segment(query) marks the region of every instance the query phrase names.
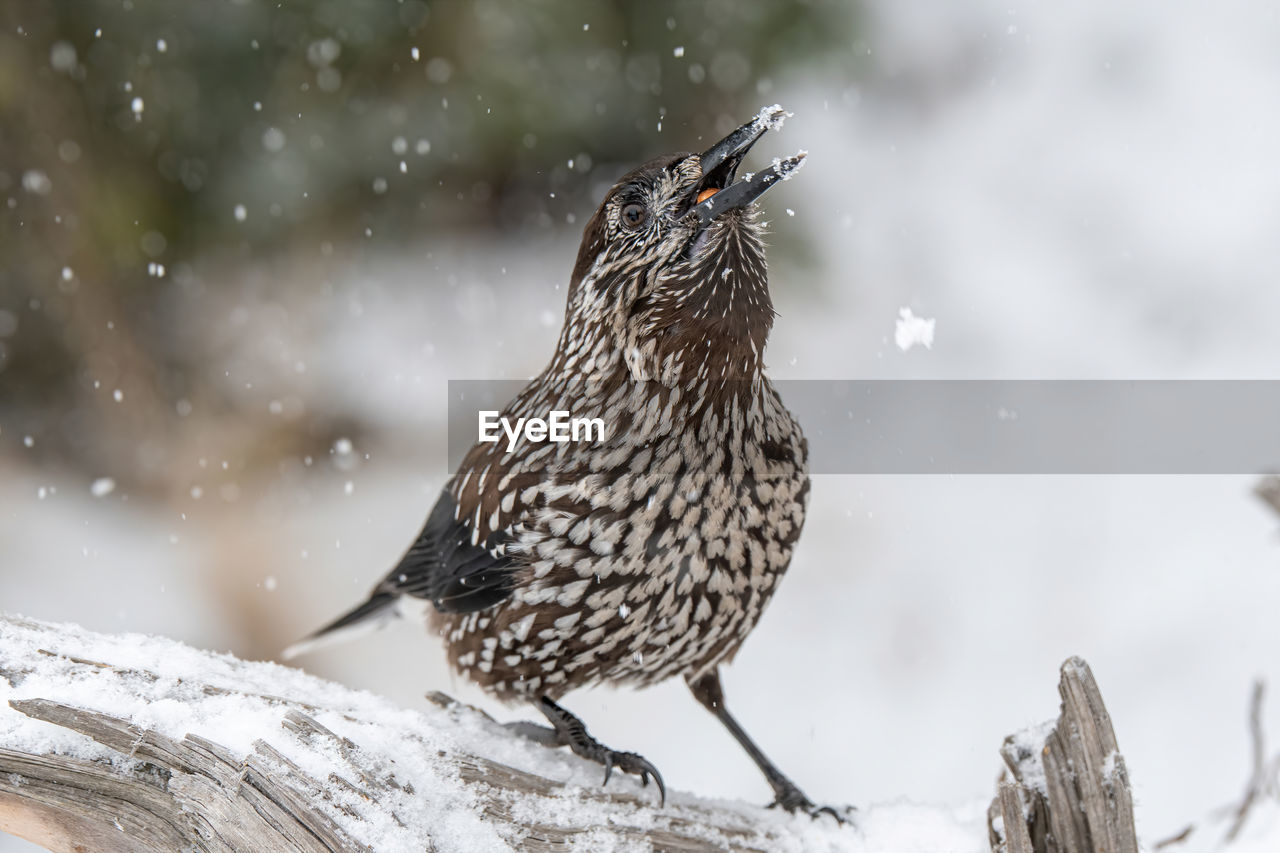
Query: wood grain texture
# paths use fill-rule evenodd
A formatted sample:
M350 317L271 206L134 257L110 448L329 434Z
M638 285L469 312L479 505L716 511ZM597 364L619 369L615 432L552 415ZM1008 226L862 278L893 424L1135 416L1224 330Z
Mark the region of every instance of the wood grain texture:
M0 828L56 851L196 851L213 853L381 850L379 826L407 826L395 812L436 794L416 790L395 765L320 722L316 716L354 732L381 732L367 720L263 692L275 682L207 685L196 671L182 678L184 690L222 699L245 697L271 709L250 733L252 747L236 751L196 730L176 738L99 710L74 705L75 683L83 679L119 679L132 684L156 682L160 677L143 669L60 654L60 627L0 616L0 627L21 630L25 658L0 670L0 679L19 684L30 672L25 661L49 655L70 686L54 698L13 698L0 714L19 714L86 737L98 746L69 754L30 754L0 741ZM689 798L656 810L650 791L577 788L441 742L439 747L415 729L403 734L404 753L430 753L468 793L467 803L514 849L537 852L603 848L685 852L799 850L795 827L762 810ZM1061 667L1061 715L1052 727L1007 739L1001 750L1007 769L987 815L991 846L998 853L1138 853L1129 782L1109 716L1088 666L1074 657ZM437 692L427 697L453 719L484 718L485 746L520 737L477 711ZM412 834L414 850L437 851L435 831ZM607 810L607 819L587 821L575 817L584 809ZM848 829L850 849L857 849L857 828Z
M1025 738L1012 735L1000 750L1007 768L988 815L993 852L1007 853L1138 853L1130 785L1124 759L1119 751L1112 723L1089 666L1080 658L1071 658L1062 665L1059 691L1062 701L1059 718L1038 743L1029 744Z
M245 691L279 709L277 727L262 732L248 754L240 754L193 731L177 739L102 712L44 698L13 699L0 713L21 714L83 735L110 751L109 757L89 760L61 755L36 755L0 746L0 829L56 851L123 853L170 851L288 853L379 850L375 832L362 837L359 811L390 810L391 794L424 797L356 744L317 721L307 703ZM469 789L484 816L516 850L562 851L587 838L605 847L695 853L726 850L759 853L795 845L784 822L760 820L758 809L685 802L655 811L650 791L571 790L562 782L529 773L476 754L441 751L437 753ZM82 677L155 680L155 674L106 662L59 656L71 680ZM581 826L566 822L566 800L614 807L607 826ZM54 655L57 627L0 616L0 621L50 633L48 645L36 654ZM459 715L484 714L438 693L427 698ZM186 684L211 695L237 695L226 686L201 685L199 673L192 673ZM310 767L322 763L327 773L308 773L297 762L300 745ZM432 837L414 840L418 850L435 851ZM0 679L21 680L24 672L0 669ZM332 816L336 807L354 819L339 825ZM495 737L518 737L494 725ZM419 740L405 745L406 750L424 749Z

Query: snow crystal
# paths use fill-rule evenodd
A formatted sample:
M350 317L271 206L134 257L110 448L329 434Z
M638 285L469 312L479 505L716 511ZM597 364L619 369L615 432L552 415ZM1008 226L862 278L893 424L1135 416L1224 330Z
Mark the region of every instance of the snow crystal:
M684 56L684 52L685 48L682 46L676 46L673 50L673 56L677 58L681 58Z
M804 166L808 154L807 150L802 149L790 158L775 158L772 162L772 166L775 171L783 181L788 181Z
M758 129L776 131L781 129L786 119L794 114L785 110L778 104L763 108L758 112L753 121L753 125Z
M163 234L158 231L151 230L144 233L139 240L139 245L146 254L152 257L158 257L164 252L167 246L167 241Z
M425 70L427 78L432 82L438 84L442 84L448 82L452 75L453 69L452 63L444 57L437 56L429 60ZM447 99L443 104L447 109Z
M156 48L158 52L163 53L167 52L167 43L165 39L161 38L156 41Z
M932 318L923 318L915 316L909 307L899 308L899 317L896 322L895 334L894 338L897 346L904 352L919 344L928 349L932 348L936 320Z
M233 210L233 216L237 222L244 222L247 218L247 208L242 204L236 204Z
M74 46L66 41L57 41L50 47L50 63L54 70L62 72L70 72L76 67L77 59L77 52Z
M330 36L311 43L307 49L308 61L315 67L331 65L341 55L341 44Z
M275 127L269 127L264 132L262 136L262 144L265 149L270 152L279 152L284 148L287 140L285 134L279 129ZM254 108L259 108L256 104Z
M124 394L122 390L117 388L113 392L113 398L117 403L122 402L124 398Z
M39 195L48 195L52 190L52 183L44 171L37 169L31 169L25 171L22 176L22 186L27 192Z
M131 110L139 119L145 108L144 100L140 97L136 96L132 99L131 106Z
M116 482L110 477L102 477L93 481L90 488L91 495L97 498L104 497L112 493L116 487Z

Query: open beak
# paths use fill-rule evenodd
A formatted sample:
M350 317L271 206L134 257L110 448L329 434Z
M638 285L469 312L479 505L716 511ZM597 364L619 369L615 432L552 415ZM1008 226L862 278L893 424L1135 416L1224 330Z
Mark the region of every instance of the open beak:
M803 151L784 159L775 159L769 168L746 176L743 180L733 183L738 167L746 153L767 130L780 128L788 114L779 106L775 105L761 110L753 120L743 125L715 144L700 156L703 177L695 188L695 202L692 209L704 227L722 213L743 208L758 198L773 184L790 178L801 166L807 153Z

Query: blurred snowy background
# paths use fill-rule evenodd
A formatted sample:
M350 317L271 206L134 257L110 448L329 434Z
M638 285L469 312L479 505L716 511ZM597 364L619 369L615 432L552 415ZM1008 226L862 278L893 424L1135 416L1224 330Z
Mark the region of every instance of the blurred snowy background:
M699 146L775 100L796 114L757 157L810 150L805 172L768 196L774 301L780 313L768 354L774 376L789 378L1280 378L1280 10L1263 4L946 2L654 3L194 2L34 0L0 7L0 608L103 631L149 631L251 658L268 658L364 594L410 543L444 479L446 380L530 376L552 352L580 230L608 183L641 158ZM1089 659L1108 701L1135 786L1142 837L1158 841L1239 796L1250 770L1245 705L1255 676L1280 686L1280 542L1275 521L1240 477L819 477L792 573L725 679L730 706L763 746L816 800L864 805L904 798L974 813L991 797L1004 735L1056 715L1057 665L1071 653ZM675 788L764 802L768 791L746 758L677 682L643 693L590 690L567 700L603 741L647 755ZM446 671L437 641L410 625L301 661L308 670L415 705L434 688L511 717ZM937 322L932 349L896 347L895 322L902 307ZM1192 837L1189 849L1211 849L1221 825ZM1280 705L1270 703L1264 724L1280 734Z

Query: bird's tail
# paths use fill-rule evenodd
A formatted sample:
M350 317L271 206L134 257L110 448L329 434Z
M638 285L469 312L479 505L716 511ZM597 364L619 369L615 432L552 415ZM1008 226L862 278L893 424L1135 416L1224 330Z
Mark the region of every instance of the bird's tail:
M286 648L281 655L286 661L297 656L334 643L341 642L381 628L396 616L396 603L399 596L392 593L380 592L374 594L362 604L311 634Z

